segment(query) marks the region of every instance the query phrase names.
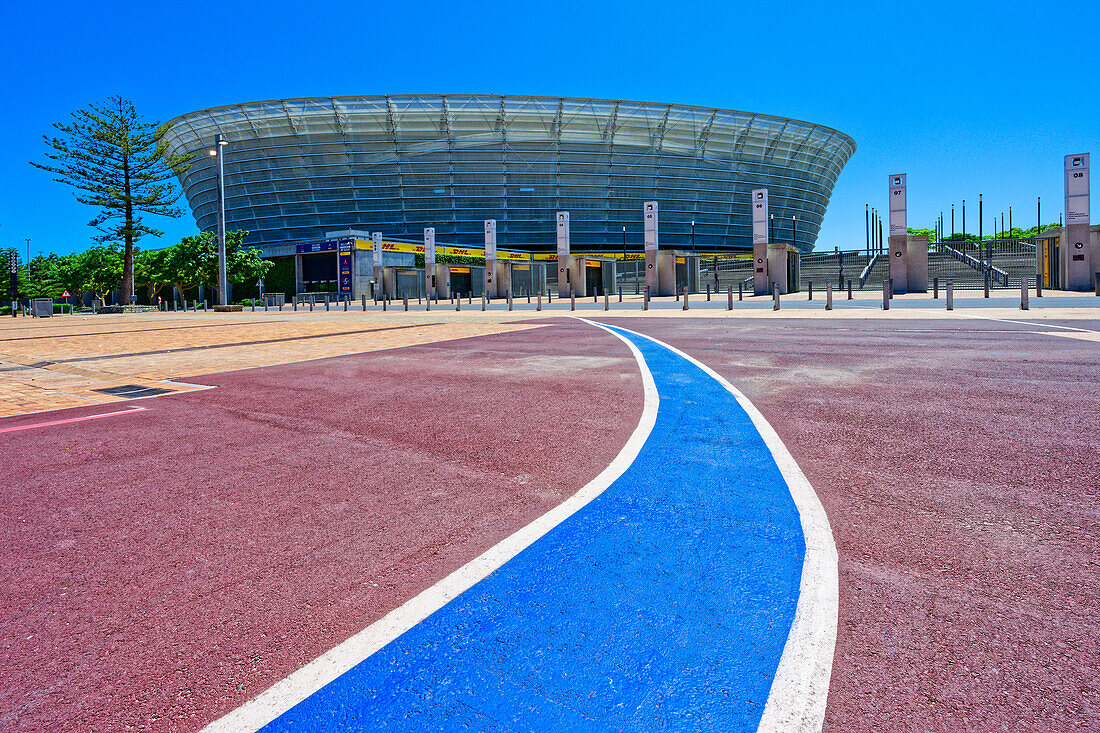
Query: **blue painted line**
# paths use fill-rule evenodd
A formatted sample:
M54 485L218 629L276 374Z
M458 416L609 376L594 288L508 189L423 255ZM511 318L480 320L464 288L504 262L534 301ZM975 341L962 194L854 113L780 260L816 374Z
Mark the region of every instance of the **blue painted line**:
M753 731L759 723L797 606L805 549L798 511L770 451L733 395L696 365L648 338L614 329L636 345L650 368L660 399L655 426L633 464L607 490L498 569L401 636L264 727L264 731L401 731L692 730Z

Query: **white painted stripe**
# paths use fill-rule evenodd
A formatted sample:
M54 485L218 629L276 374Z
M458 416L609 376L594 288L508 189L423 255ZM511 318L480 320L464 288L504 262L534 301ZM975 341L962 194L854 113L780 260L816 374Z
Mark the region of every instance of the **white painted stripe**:
M73 423L128 414L144 411L148 408L140 407L106 413L102 413L72 418L62 419L46 422L0 428L0 433L5 433Z
M746 396L714 370L691 356L655 338L622 328L674 352L699 367L730 392L746 412L766 444L787 484L799 512L806 548L798 601L791 629L783 651L758 730L768 732L820 731L823 726L838 624L838 556L828 519L824 508L809 482L774 429Z
M319 657L232 712L208 725L202 733L249 732L259 729L343 674L425 619L501 566L605 491L633 463L654 426L658 412L659 398L652 375L640 351L631 341L616 333L616 337L627 344L638 364L643 384L644 404L639 423L617 456L601 473L566 501L535 520L344 642Z

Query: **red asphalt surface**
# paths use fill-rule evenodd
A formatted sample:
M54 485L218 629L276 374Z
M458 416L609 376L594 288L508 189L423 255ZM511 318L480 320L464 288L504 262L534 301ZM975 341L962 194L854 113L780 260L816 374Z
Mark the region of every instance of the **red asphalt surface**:
M1100 731L1100 343L1028 332L1053 329L987 321L715 320L605 319L663 340L702 360L742 389L773 425L807 475L827 510L839 553L839 627L825 727L828 731ZM1095 322L1068 324L1100 330Z
M0 489L0 730L99 731L193 731L241 704L374 621L577 491L612 461L641 416L642 390L636 363L625 345L612 335L578 322L560 321L545 328L189 379L218 389L0 420L2 428L142 406L144 412L7 433L0 438L4 461Z

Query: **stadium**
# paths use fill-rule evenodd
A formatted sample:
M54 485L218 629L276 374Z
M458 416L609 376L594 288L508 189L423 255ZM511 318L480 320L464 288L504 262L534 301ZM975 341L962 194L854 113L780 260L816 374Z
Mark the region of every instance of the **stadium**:
M226 228L251 232L246 242L274 252L280 245L321 240L334 231L382 231L388 239L418 241L425 227L435 227L439 240L458 246L483 244L483 220L496 218L499 247L530 252L550 252L554 247L556 210L571 212L573 247L589 251L641 249L643 201L660 201L660 246L711 251L750 251L751 243L750 190L768 187L775 227L770 237L809 252L813 248L834 184L856 146L851 136L821 125L764 114L683 105L574 98L485 95L402 95L290 99L234 104L188 113L174 119L164 138L170 153L195 155L180 181L200 229L216 230L216 183L213 159L207 154L217 133L226 136L225 162Z

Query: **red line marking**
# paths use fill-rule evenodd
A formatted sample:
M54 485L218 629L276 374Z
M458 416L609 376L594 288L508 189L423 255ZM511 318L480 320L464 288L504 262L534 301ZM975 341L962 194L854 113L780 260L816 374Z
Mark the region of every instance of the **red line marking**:
M37 428L58 425L114 416L139 412L149 409L141 406L125 410L79 417L25 425L0 428L0 433L12 432Z

